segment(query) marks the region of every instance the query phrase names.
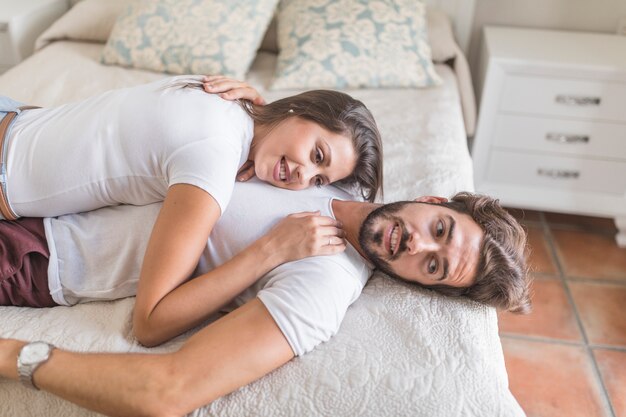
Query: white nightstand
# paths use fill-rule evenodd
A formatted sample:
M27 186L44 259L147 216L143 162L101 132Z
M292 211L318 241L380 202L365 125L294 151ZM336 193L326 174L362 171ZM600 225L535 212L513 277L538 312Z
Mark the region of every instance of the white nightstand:
M68 0L1 0L0 5L0 74L27 57L32 53L36 38L68 9Z
M479 73L478 91L481 96L478 128L472 148L477 191L495 196L505 205L522 208L610 217L614 218L619 231L616 240L620 246L626 246L626 37L604 34L490 27L486 27L484 33Z

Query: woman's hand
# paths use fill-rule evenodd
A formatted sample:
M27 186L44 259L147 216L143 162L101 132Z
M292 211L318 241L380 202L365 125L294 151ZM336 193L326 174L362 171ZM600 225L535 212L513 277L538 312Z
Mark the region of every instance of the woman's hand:
M331 255L344 251L346 247L345 233L340 222L330 217L322 216L317 212L303 212L292 214L286 217L275 226L262 238L258 242L264 245L268 245L272 253L279 256L281 263L292 261L312 256Z
M219 75L205 76L203 80L204 90L208 93L214 93L227 100L245 99L250 101L256 105L265 105L266 102L256 89L245 82L232 79Z

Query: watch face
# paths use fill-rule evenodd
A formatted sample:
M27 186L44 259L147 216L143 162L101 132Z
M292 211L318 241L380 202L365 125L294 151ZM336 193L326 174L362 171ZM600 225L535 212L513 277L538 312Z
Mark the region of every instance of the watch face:
M50 350L50 346L48 344L41 342L36 342L25 346L22 350L20 357L20 361L25 365L31 365L42 361L47 359L49 355Z

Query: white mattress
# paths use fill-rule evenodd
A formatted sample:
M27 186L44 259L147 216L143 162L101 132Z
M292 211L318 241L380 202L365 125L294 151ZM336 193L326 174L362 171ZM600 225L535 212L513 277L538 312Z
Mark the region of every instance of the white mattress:
M390 280L377 273L369 282L359 300L349 309L339 332L332 340L259 380L193 413L197 416L446 416L524 416L523 412L509 391L497 326L496 310L465 300L453 300ZM467 148L457 88L452 71L442 66L437 68L445 81L443 87L426 90L362 90L349 92L367 104L378 121L385 144L385 200L407 199L424 194L450 195L459 190L472 189L472 167ZM71 42L56 42L0 77L0 93L30 104L47 106L75 100L112 88L136 84L156 79L164 75L100 65L97 60L102 45ZM11 337L27 340L45 340L63 348L80 351L148 352L134 340L129 327L134 298L119 301L48 309L0 307L0 337ZM86 416L92 413L45 393L30 391L14 382L0 380L0 416ZM274 56L259 55L249 80L261 89L271 75ZM178 348L185 339L185 335L151 351L169 351ZM293 92L272 92L264 95L270 100Z

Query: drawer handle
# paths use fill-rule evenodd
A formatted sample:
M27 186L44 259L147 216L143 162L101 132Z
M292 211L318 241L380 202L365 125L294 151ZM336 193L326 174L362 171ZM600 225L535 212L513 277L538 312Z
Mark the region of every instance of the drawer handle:
M557 95L555 99L557 103L566 105L583 106L596 106L600 105L601 101L600 97L581 96L567 95Z
M536 171L538 175L551 178L564 179L578 179L580 176L580 172L578 171L561 170L555 169L546 169L540 168Z
M546 133L546 140L563 144L572 144L585 143L589 143L590 137L587 135L581 135L557 133Z

